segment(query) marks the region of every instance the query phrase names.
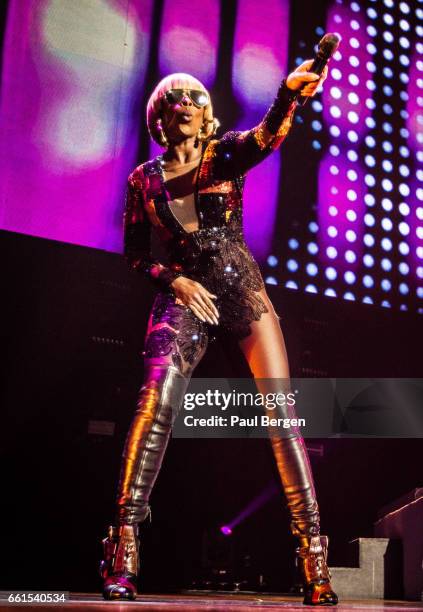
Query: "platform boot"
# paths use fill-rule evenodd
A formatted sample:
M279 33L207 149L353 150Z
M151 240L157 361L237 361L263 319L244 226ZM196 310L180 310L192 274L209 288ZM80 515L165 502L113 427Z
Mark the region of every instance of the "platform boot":
M116 526L110 527L108 537L103 540L104 557L101 566L101 575L104 579L103 590L103 597L108 600L134 600L137 595L137 577L139 569L139 544L138 533L139 525L152 515L149 503L150 494L160 469L175 418L180 409L191 374L182 375L177 367L166 364L146 365L144 382L139 392L137 407L126 440L123 452L117 496Z
M331 574L327 565L328 536L316 535L318 536L303 536L299 537L299 545L296 550L297 560L297 565L302 578L304 591L304 605L329 606L338 604L338 598L330 583Z
M330 575L326 562L327 556L328 538L320 535L320 516L309 458L305 444L298 428L291 433L285 433L275 428L269 428L269 435L291 517L291 532L299 543L297 550L297 564L304 590L304 605L336 605L339 601L330 584ZM293 417L293 413L282 415Z
M100 568L100 573L103 580L103 597L107 600L134 600L137 595L137 578L139 570L139 549L138 526L134 525L123 525L119 527L109 526L108 535L103 541L103 558Z

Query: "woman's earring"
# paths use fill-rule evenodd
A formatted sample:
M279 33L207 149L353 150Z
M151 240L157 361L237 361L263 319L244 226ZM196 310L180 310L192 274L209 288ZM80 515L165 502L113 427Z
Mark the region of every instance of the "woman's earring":
M207 140L208 139L207 132L207 127L206 127L203 125L199 130L196 138L194 146L197 147L199 142L203 142Z
M158 119L156 123L156 128L159 134L159 136L160 144L165 148L169 146L169 142L164 131L162 124L162 120Z
M197 139L202 142L207 140L211 138L215 135L217 130L220 125L219 120L215 118L211 120L205 120L205 124L200 129L197 136L196 143ZM212 129L208 128L208 124L212 124ZM193 146L198 146L197 144Z
M200 135L202 131L201 127L197 134L194 143L194 148L198 148L200 140Z
M216 134L217 130L220 126L220 122L219 121L217 118L214 118L212 122L213 122L213 127L212 131L211 136L212 137Z

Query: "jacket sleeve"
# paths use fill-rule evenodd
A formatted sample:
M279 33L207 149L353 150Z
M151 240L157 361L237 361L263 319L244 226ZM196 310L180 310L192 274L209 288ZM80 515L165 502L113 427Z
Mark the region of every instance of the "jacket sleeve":
M279 87L276 97L261 122L250 130L243 132L227 132L216 144L216 149L214 153L216 174L226 178L232 178L242 175L266 158L269 154L278 148L286 137L291 127L296 106L297 92L290 89L286 86L286 79L284 79Z
M123 219L123 232L124 256L130 270L144 275L159 289L171 289L170 284L182 273L176 272L165 266L152 256L151 249L151 239L152 225L144 207L144 195L143 184L139 173L136 169L128 178Z

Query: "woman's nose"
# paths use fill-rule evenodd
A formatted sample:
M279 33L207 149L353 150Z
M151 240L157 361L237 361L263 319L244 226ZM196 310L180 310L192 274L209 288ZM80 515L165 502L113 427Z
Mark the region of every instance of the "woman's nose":
M188 94L184 93L181 102L185 105L192 105L192 103L190 97L189 98Z

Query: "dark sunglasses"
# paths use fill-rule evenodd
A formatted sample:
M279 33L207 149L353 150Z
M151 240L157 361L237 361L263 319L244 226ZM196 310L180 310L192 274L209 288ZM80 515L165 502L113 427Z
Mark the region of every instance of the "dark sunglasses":
M171 89L165 93L164 97L169 104L173 104L181 102L186 93L190 99L195 106L200 107L205 107L209 102L209 96L203 91L197 90Z

